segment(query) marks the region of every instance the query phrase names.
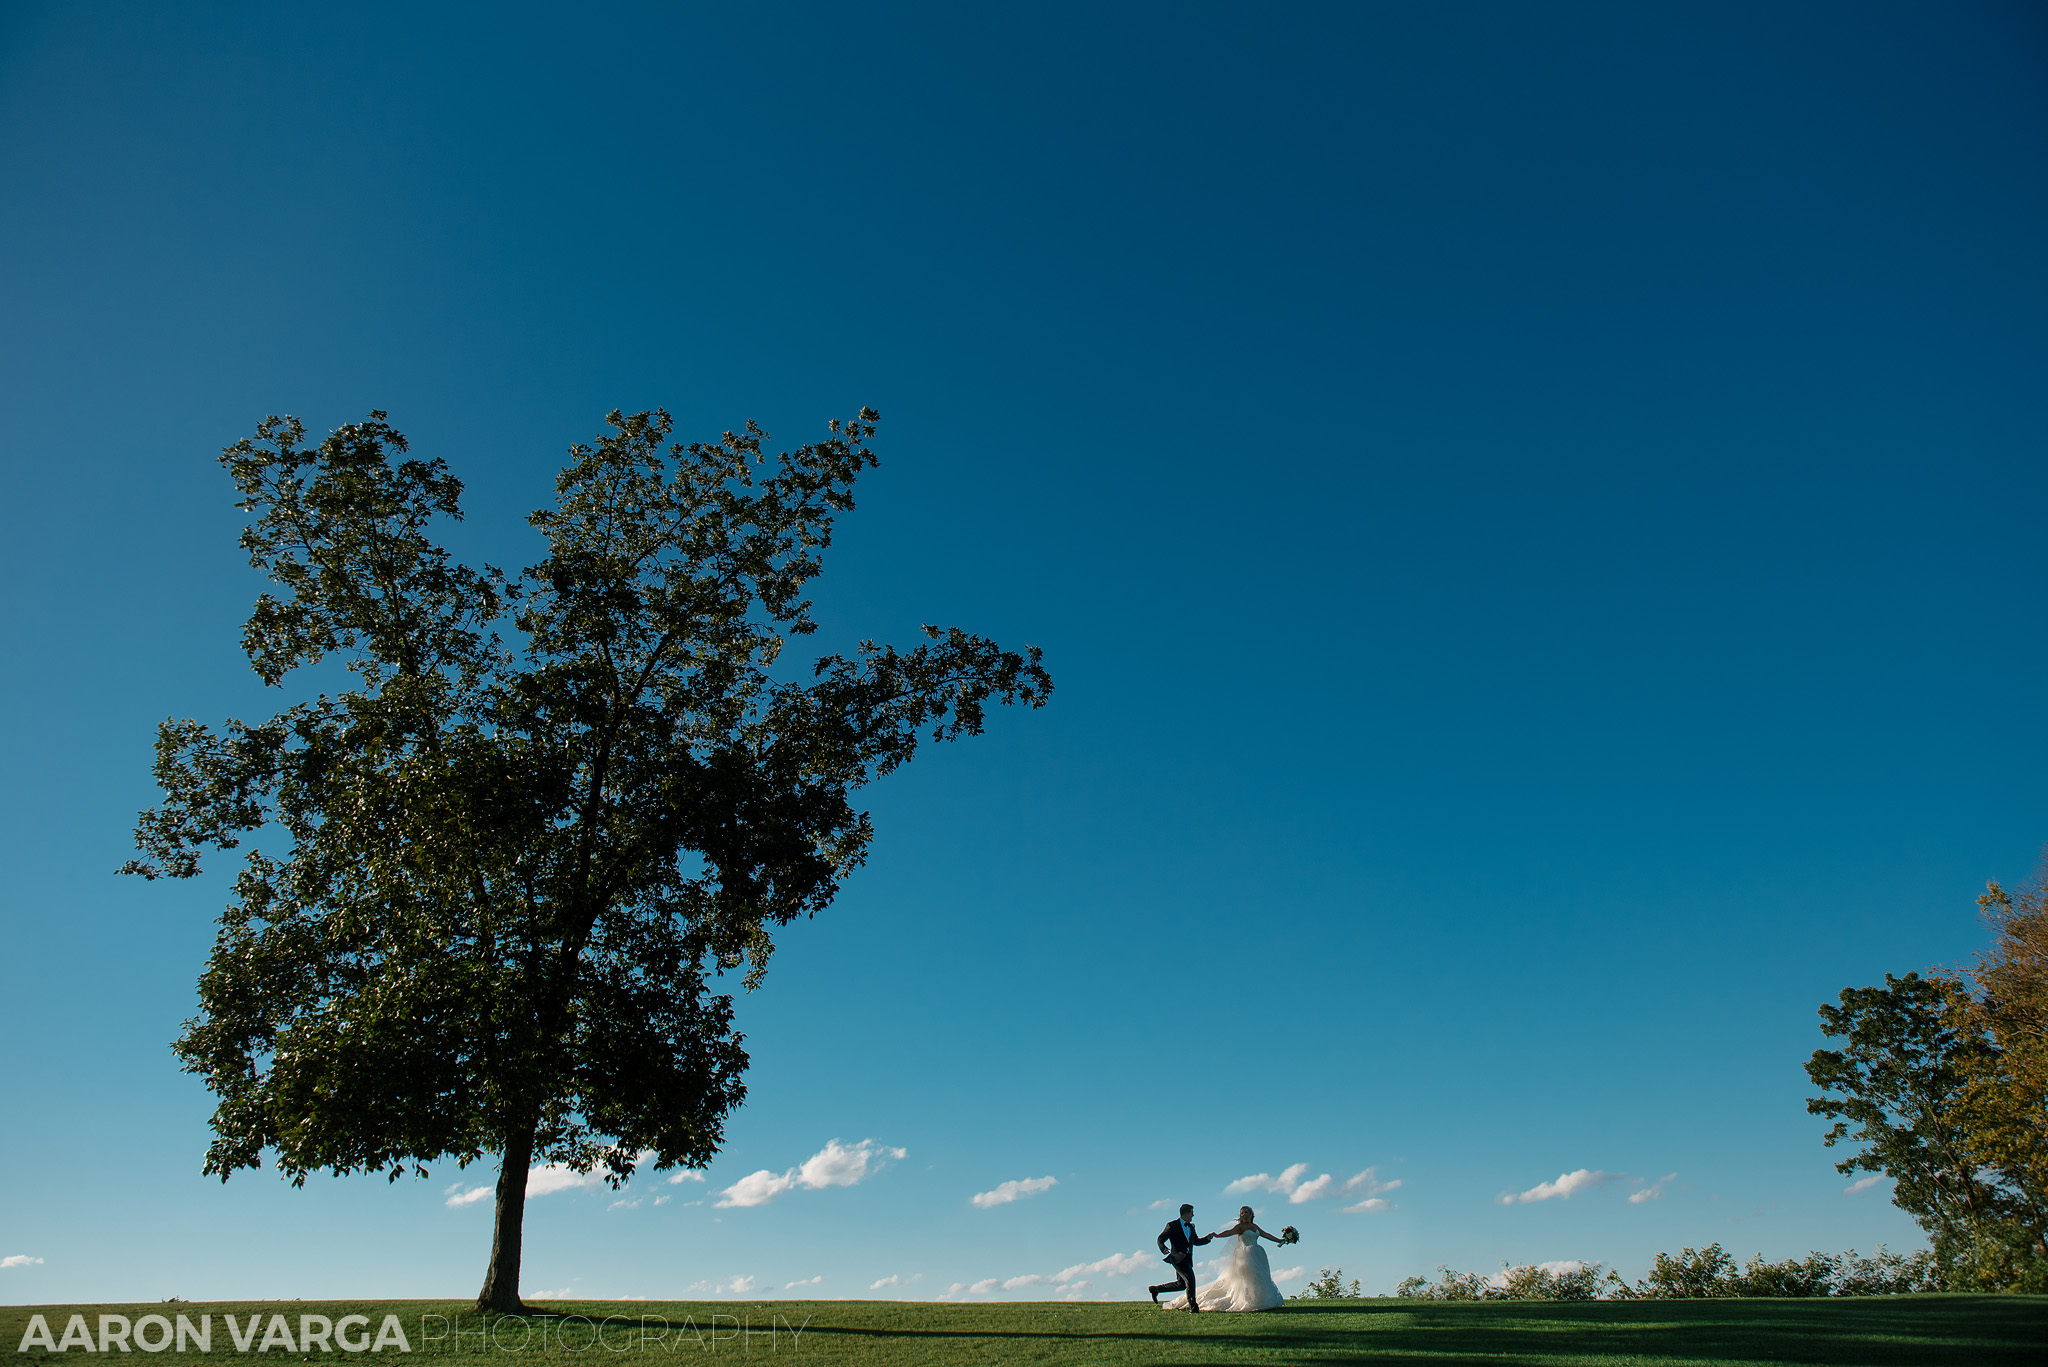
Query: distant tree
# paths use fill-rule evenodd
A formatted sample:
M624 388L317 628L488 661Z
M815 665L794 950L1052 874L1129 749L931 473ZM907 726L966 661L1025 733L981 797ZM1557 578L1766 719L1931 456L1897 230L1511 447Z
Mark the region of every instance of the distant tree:
M516 1311L528 1168L544 1159L622 1183L638 1166L702 1166L721 1146L723 1117L745 1097L743 1042L709 976L743 968L748 987L760 980L778 926L825 909L874 836L850 794L913 757L919 742L980 732L989 701L1041 706L1052 687L1035 648L1020 656L961 630L930 628L908 653L869 642L795 672L775 668L787 641L815 631L805 589L864 469L877 415L867 409L824 439L768 461L757 426L710 443L671 444L667 413L611 414L608 435L572 449L552 506L531 515L547 554L519 576L459 565L429 532L436 518L459 519L461 485L440 461L415 460L381 411L309 448L297 420L272 418L221 457L251 518L241 544L278 588L258 599L242 644L267 686L338 655L355 680L255 723L168 721L159 730L155 771L165 800L140 818L132 873L189 878L206 847L228 850L259 829L276 853L248 852L177 1054L219 1097L205 1170L226 1177L272 1159L297 1184L313 1170L419 1172L433 1159L499 1157L493 1248L478 1307Z

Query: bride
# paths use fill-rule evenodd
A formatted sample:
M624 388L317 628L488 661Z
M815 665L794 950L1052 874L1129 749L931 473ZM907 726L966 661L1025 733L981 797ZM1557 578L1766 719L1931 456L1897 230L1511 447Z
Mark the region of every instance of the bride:
M1242 1206L1236 1226L1215 1233L1218 1240L1235 1235L1236 1239L1222 1259L1222 1270L1216 1280L1198 1289L1199 1306L1206 1311L1257 1311L1281 1307L1285 1299L1272 1277L1267 1254L1258 1242L1261 1237L1280 1245L1284 1241L1256 1226L1252 1207ZM1164 1305L1169 1309L1186 1309L1186 1293Z

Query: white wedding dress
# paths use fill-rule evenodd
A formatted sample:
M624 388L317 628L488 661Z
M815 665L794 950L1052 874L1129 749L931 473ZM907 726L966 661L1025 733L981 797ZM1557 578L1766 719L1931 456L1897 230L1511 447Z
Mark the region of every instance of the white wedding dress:
M1222 1270L1215 1280L1198 1288L1198 1303L1202 1311L1258 1311L1281 1307L1285 1299L1272 1277L1268 1257L1256 1233L1248 1230L1232 1238L1222 1260ZM1166 1309L1185 1309L1187 1297L1184 1293L1169 1302L1161 1302Z

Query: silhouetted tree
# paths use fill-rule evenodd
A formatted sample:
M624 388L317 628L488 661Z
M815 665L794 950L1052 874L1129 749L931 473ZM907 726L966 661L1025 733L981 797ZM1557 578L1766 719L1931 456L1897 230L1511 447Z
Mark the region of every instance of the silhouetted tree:
M297 1184L312 1170L419 1172L433 1159L499 1157L495 1230L479 1308L516 1311L526 1178L536 1160L601 1171L616 1186L650 1155L655 1167L703 1165L720 1147L723 1117L745 1097L742 1039L710 976L742 968L751 987L769 958L775 927L825 908L874 835L850 794L911 758L920 742L979 732L989 701L1041 706L1052 686L1035 647L1022 656L960 630L933 628L908 652L867 642L798 671L776 668L787 641L815 631L805 589L871 455L875 413L866 410L819 442L767 460L755 425L713 443L671 444L667 413L610 414L610 433L570 452L554 505L531 515L548 553L519 576L459 565L429 533L436 518L459 518L461 485L439 460L418 461L380 411L310 447L297 420L272 418L221 457L251 518L241 543L274 584L248 619L244 649L266 685L338 655L355 680L256 723L167 721L158 732L156 772L165 800L139 819L137 874L191 877L202 853L261 830L274 852L248 852L177 1054L219 1097L205 1170L225 1177L272 1160Z

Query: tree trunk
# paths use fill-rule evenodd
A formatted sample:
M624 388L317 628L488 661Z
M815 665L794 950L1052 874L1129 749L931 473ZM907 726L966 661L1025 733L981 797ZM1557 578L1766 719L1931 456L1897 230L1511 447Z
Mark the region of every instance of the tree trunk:
M477 1310L509 1314L526 1313L519 1292L523 1222L527 1180L536 1126L534 1121L515 1122L506 1135L497 1187L495 1225L490 1264L476 1305Z

